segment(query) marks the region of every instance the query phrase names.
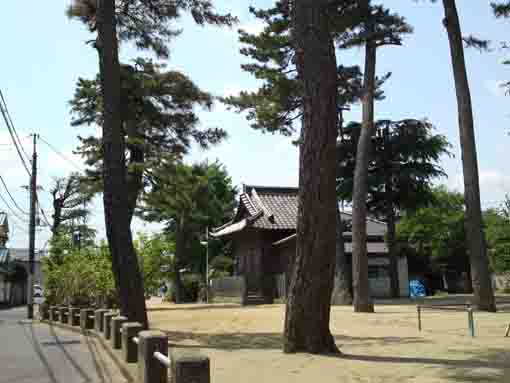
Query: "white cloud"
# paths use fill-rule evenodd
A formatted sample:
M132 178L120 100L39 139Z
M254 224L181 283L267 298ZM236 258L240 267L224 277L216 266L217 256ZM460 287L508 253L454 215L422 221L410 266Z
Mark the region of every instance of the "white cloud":
M479 177L480 181L480 188L482 207L492 207L497 206L499 202L504 200L506 194L510 193L510 175L504 173L498 170L482 170ZM447 185L450 189L462 192L464 191L463 178L462 174L457 174L449 178Z

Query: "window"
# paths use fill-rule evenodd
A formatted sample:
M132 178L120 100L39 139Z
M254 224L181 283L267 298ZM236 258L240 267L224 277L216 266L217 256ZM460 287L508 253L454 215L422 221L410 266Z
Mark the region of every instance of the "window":
M388 266L384 265L374 265L370 266L369 264L368 269L368 278L371 279L376 279L389 278L389 271Z

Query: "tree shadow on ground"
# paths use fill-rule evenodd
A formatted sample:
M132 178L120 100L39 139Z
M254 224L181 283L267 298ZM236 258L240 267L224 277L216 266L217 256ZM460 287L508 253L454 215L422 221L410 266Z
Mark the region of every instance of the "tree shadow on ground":
M251 350L266 350L277 349L281 350L283 346L283 341L282 334L276 333L227 333L215 334L191 332L185 332L161 330L166 333L169 339L169 343L177 347L194 348L209 348L230 351L246 349ZM355 337L344 335L335 335L335 340L340 346L344 343L366 346L382 346L396 344L421 344L429 342L423 338L411 337Z
M510 350L501 348L497 349L497 348L482 352L472 352L468 353L464 352L466 359L448 359L444 358L412 357L371 355L343 354L338 358L356 361L379 363L406 364L417 364L431 366L436 366L441 368L441 374L450 381L487 383L494 382L508 382L510 378Z
M470 357L467 362L477 362L478 367L472 367L448 366L443 373L448 380L460 382L473 382L482 383L498 382L505 383L510 381L510 348L492 348L483 352L472 352L468 354Z

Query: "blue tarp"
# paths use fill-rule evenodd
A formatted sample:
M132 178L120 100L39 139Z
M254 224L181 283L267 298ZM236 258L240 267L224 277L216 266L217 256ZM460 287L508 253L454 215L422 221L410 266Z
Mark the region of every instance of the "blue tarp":
M424 297L426 296L426 290L424 285L421 281L417 280L411 280L409 283L410 296L411 298Z

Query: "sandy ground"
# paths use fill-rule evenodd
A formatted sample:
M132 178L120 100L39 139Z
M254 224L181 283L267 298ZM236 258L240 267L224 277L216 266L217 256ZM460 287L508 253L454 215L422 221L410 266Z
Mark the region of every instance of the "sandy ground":
M377 305L375 314L354 314L351 307L336 307L332 308L331 329L342 352L343 357L319 356L303 354L289 355L281 353L281 335L284 317L284 305L273 305L244 308L234 304L194 305L179 305L163 304L156 300L149 301L151 327L168 332L171 346L201 350L210 357L213 382L234 383L291 382L295 383L372 382L510 382L510 338L504 338L505 329L510 322L510 304L501 306L502 310L495 314L475 312L476 338L469 337L467 313L424 311L423 316L423 332L417 330L416 306L410 303L396 304L388 303Z

